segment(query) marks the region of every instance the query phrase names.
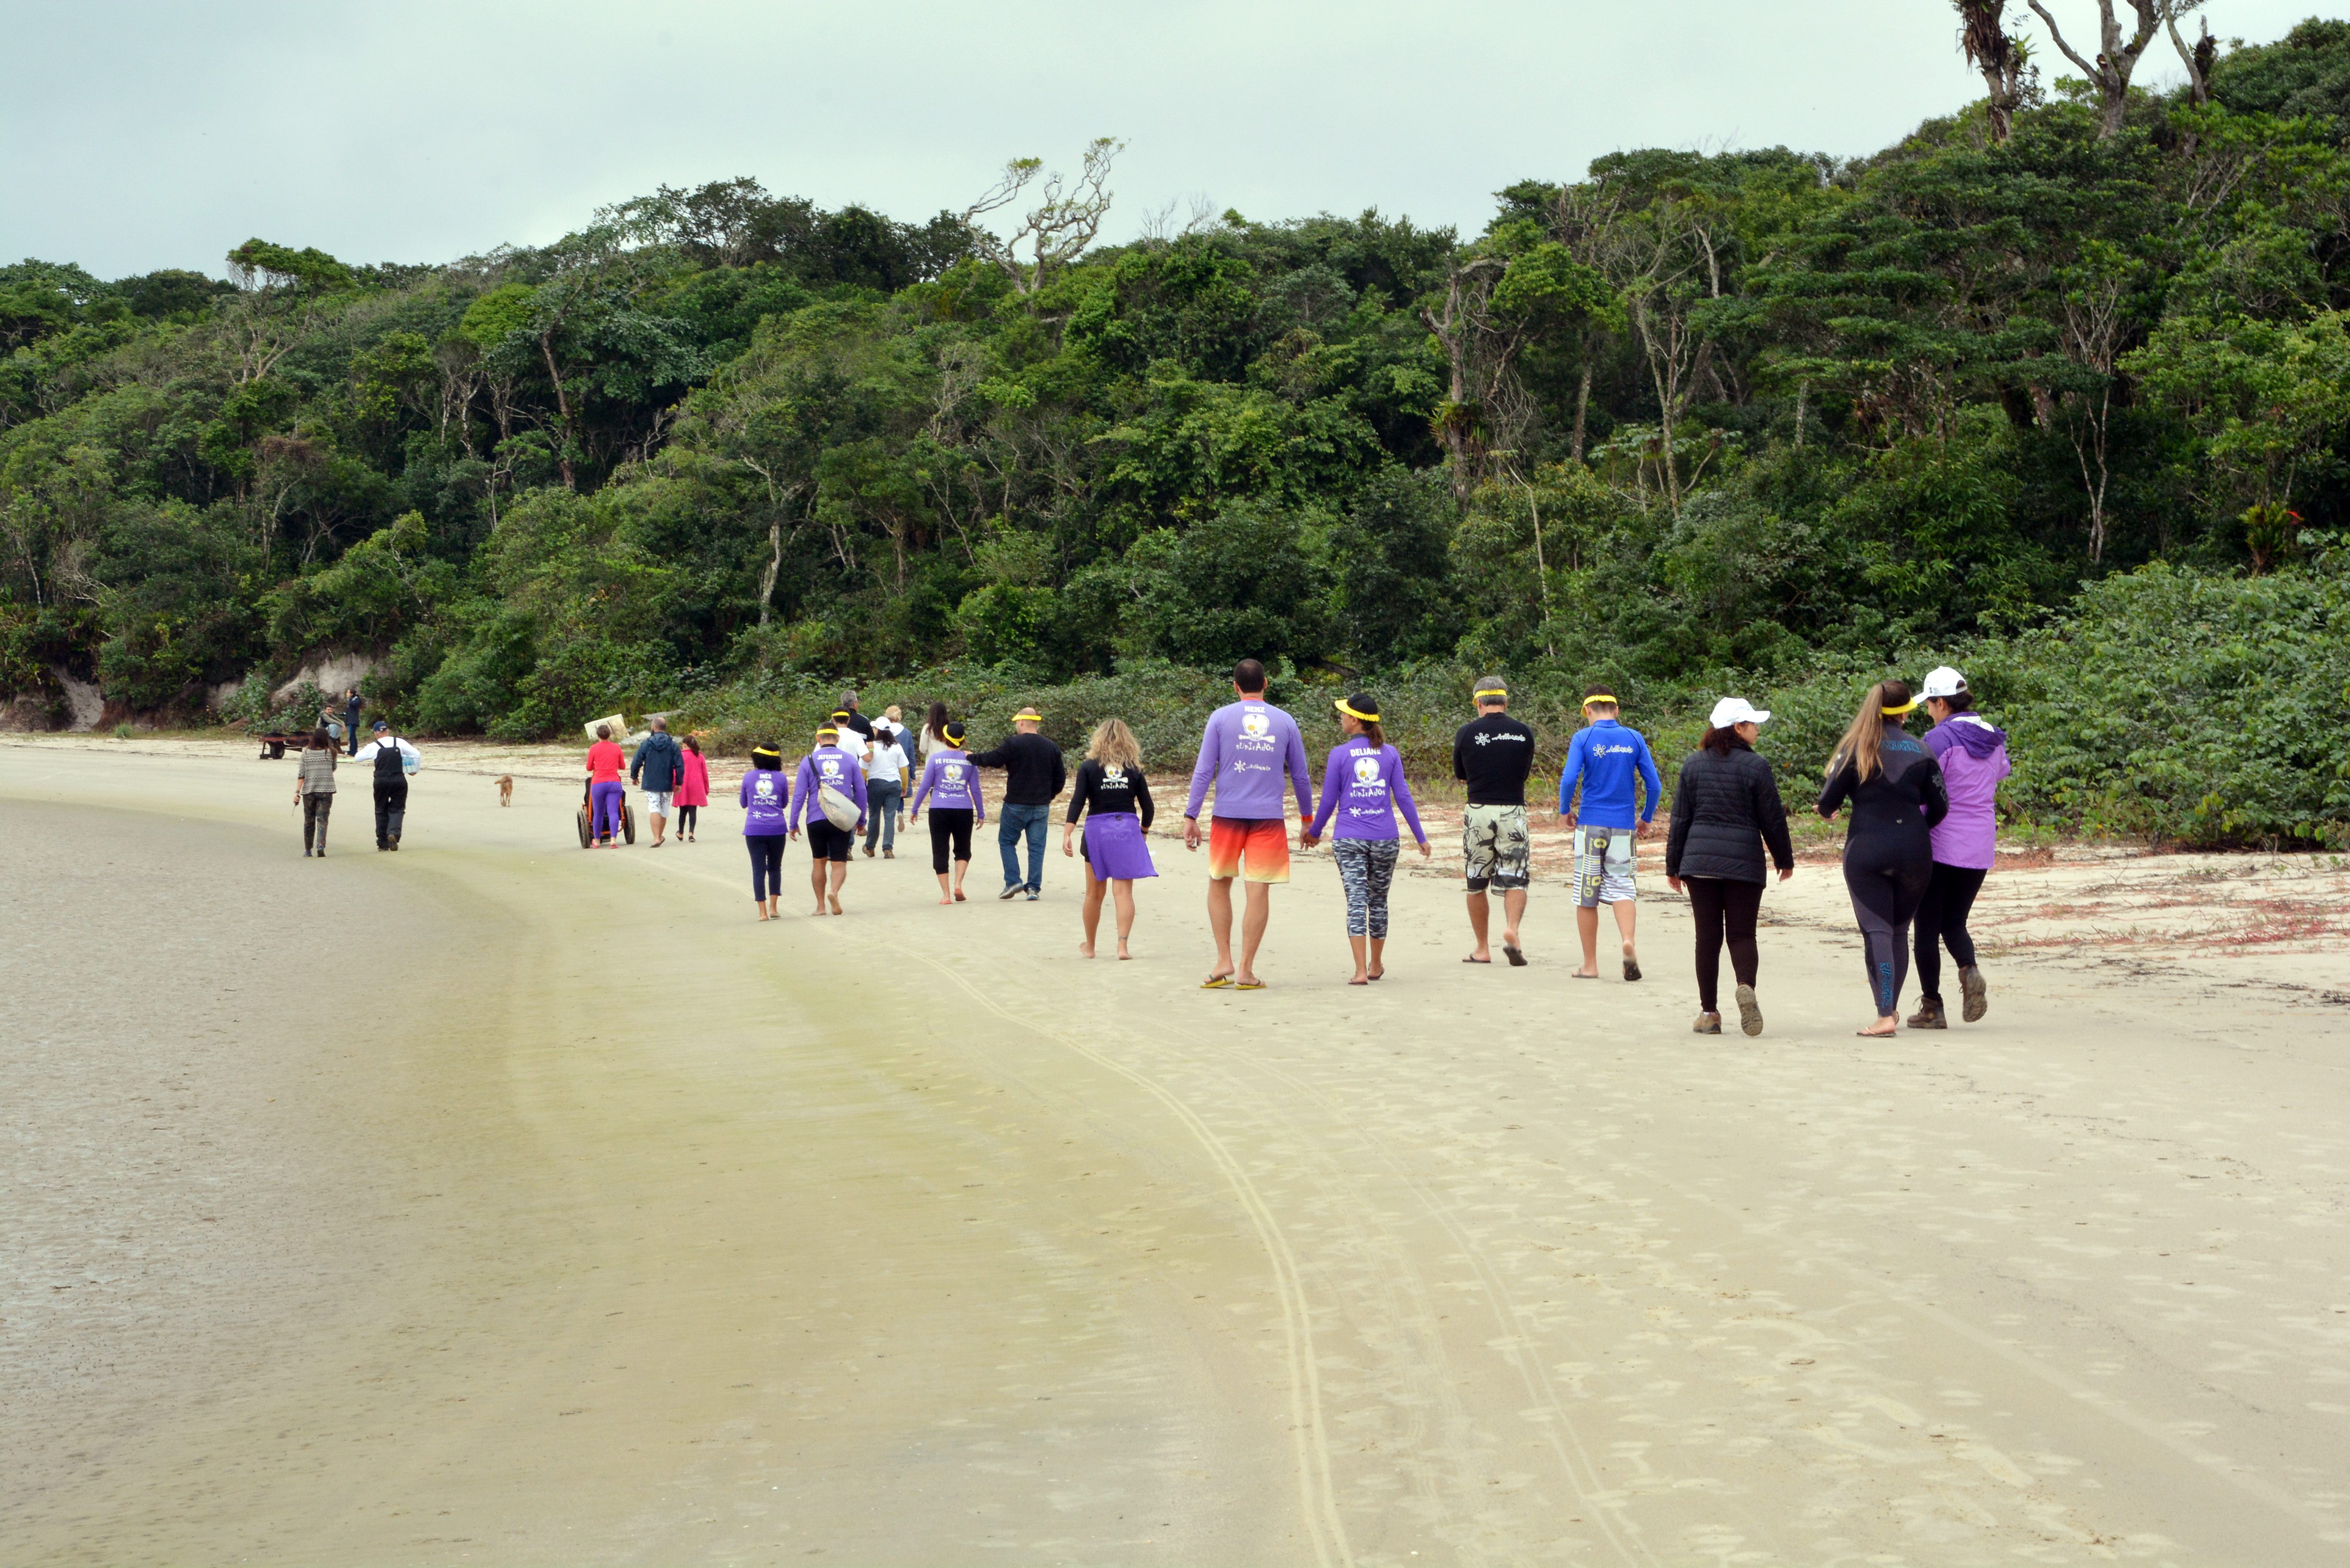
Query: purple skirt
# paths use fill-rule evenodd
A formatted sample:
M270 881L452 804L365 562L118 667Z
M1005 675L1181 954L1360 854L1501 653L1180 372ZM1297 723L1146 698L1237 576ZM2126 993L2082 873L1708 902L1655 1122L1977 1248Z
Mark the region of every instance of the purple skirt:
M1083 851L1094 878L1102 881L1154 877L1157 874L1137 815L1122 811L1091 815L1086 819L1083 835Z

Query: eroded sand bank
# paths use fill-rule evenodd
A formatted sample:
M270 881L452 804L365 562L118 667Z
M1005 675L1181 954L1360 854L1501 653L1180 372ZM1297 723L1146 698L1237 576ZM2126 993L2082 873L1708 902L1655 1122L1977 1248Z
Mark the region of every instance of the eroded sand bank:
M16 1006L0 1059L8 1221L0 1241L0 1551L10 1562L956 1561L1789 1563L2333 1563L2350 1548L2350 1347L2343 1022L2317 978L2339 962L2323 933L2249 957L2017 946L1985 1024L1880 1043L1854 1039L1863 992L1831 866L1813 866L1765 903L1763 1039L1692 1037L1683 910L1649 907L1641 985L1568 981L1571 918L1556 885L1537 888L1526 971L1464 969L1456 882L1403 877L1388 981L1348 991L1336 877L1322 855L1280 894L1264 994L1205 993L1199 863L1160 837L1132 964L1075 956L1074 864L1054 857L1045 902L934 909L925 857L856 864L847 920L751 921L734 811L713 807L702 845L589 856L572 846L565 768L451 752L418 780L402 854L369 851L362 793L346 795L333 857L305 863L285 804L292 770L216 746L0 745L0 898ZM2065 891L2021 937L2079 916L2081 871ZM496 808L491 771L521 776L515 810Z

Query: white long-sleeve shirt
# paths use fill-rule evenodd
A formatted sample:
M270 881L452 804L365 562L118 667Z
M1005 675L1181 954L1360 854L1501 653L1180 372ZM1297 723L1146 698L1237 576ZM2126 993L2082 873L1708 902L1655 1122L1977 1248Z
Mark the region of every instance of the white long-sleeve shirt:
M421 753L408 741L388 734L382 738L366 743L351 759L352 765L368 764L371 766L377 755L386 746L396 747L403 756L403 772L414 772L421 769Z

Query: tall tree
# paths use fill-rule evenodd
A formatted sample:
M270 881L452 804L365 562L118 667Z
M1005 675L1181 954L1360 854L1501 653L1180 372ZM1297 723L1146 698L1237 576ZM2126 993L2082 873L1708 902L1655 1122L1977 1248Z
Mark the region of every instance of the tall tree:
M2003 14L2006 0L1953 0L1960 17L1960 45L1967 60L1980 71L1986 85L1986 109L1992 141L2004 143L2011 137L2013 112L2022 99L2025 72L2029 62L2028 45L2005 30Z
M2096 0L2099 12L2099 45L2094 58L2085 57L2066 38L2043 0L2026 0L2046 26L2058 49L2085 76L2099 96L2100 138L2112 138L2122 127L2132 75L2146 49L2178 19L2200 8L2205 0ZM2118 7L2125 4L2130 8L2132 26L2126 39Z
M1010 161L996 182L960 215L975 249L1001 270L1017 294L1031 300L1092 244L1113 202L1107 182L1115 158L1125 144L1105 136L1087 143L1079 174L1070 182L1057 170L1047 177L1037 205L1024 215L1018 227L1006 238L980 224L979 220L1016 202L1042 171L1042 161L1033 157Z

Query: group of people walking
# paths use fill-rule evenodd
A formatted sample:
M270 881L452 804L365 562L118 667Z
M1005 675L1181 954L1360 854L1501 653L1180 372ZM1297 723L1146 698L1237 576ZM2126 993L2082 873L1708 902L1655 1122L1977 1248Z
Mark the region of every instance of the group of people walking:
M997 822L1004 900L1041 898L1048 820L1066 788L1062 853L1086 864L1080 952L1094 957L1104 908L1112 909L1117 958L1130 958L1135 882L1159 875L1147 839L1157 815L1135 733L1114 717L1095 726L1073 782L1035 708L1014 715L1014 732L990 750L972 750L968 726L932 702L917 738L894 708L868 722L848 691L786 781L780 747L755 747L738 789L758 919L779 918L785 844L807 838L813 914L837 916L853 853L893 858L897 832L927 813L940 905L962 903L975 835L988 822L982 769L1003 773ZM1862 1035L1893 1033L1913 957L1922 990L1909 1028L1947 1028L1942 953L1956 962L1962 1019L1980 1021L1989 1002L1967 919L1995 856L1996 790L2009 772L2005 734L1978 713L1961 673L1947 665L1929 671L1915 696L1900 679L1873 684L1830 759L1816 806L1823 819L1846 818L1843 867L1875 1012ZM1254 964L1269 923L1272 888L1291 879L1287 808L1296 805L1303 849L1329 841L1343 888L1355 986L1384 978L1390 892L1407 831L1423 859L1432 846L1375 695L1358 691L1333 702L1343 739L1326 755L1317 793L1297 721L1267 700L1263 665L1246 659L1232 670L1232 699L1206 722L1183 812L1185 849L1208 848L1207 914L1215 952L1203 989L1263 990ZM1698 1033L1721 1033L1721 958L1729 953L1739 1027L1760 1034L1758 915L1768 879L1795 875L1794 846L1776 773L1755 748L1770 712L1726 697L1679 772L1664 857L1666 880L1692 908ZM1664 793L1654 755L1607 686L1588 687L1558 784L1557 815L1571 835L1580 980L1599 980L1600 908L1610 909L1625 981L1638 981L1636 845L1651 835ZM1489 675L1473 689L1474 715L1454 736L1453 775L1464 785L1461 848L1472 966L1492 964L1493 896L1501 901L1499 948L1511 967L1527 963L1522 939L1534 850L1526 795L1538 749L1535 732L1511 715L1507 682ZM627 778L641 787L656 848L674 818L679 841L692 842L711 784L701 744L654 717L631 755L603 724L584 762L596 842L614 844ZM371 771L380 850L398 849L418 750L380 721L350 761ZM323 720L302 752L295 797L303 809L305 856L325 854L340 739ZM1921 739L1906 723L1922 703L1933 723Z
M1996 785L2008 773L2004 734L1975 713L1963 677L1946 666L1930 672L1918 700L1899 680L1876 684L1833 755L1817 805L1823 818L1848 812L1845 869L1877 1013L1862 1034L1891 1033L1913 950L1924 992L1909 1026L1942 1029L1941 950L1958 962L1964 1019L1983 1017L1988 997L1966 922L1994 853ZM1291 878L1288 805L1296 805L1303 849L1329 841L1344 891L1356 986L1384 978L1389 895L1407 831L1424 859L1433 852L1398 749L1387 740L1377 698L1358 691L1333 702L1343 738L1326 758L1317 794L1295 718L1268 701L1263 664L1244 659L1232 671L1233 698L1207 722L1184 808L1186 849L1208 848L1208 916L1216 953L1204 989L1263 990L1254 964L1270 920L1271 889ZM786 786L775 749L756 750L741 790L761 919L775 918L782 842L807 822L816 914L837 914L851 845L900 808L918 825L927 808L940 904L963 903L974 835L988 820L981 769L1005 774L997 826L1004 899L1041 897L1045 824L1070 775L1035 708L1021 709L1002 744L974 752L966 725L933 702L920 734L920 778L905 796L904 732L895 714L864 735L851 692ZM1773 869L1782 883L1795 874L1792 837L1774 769L1754 748L1770 713L1736 696L1716 703L1697 749L1680 765L1664 859L1668 885L1692 907L1699 1033L1721 1033L1720 961L1728 950L1740 1028L1760 1034L1758 912ZM1558 784L1558 819L1572 831L1572 875L1581 959L1575 979L1598 980L1602 906L1611 912L1624 981L1638 981L1636 845L1651 835L1663 797L1661 775L1644 735L1624 723L1615 693L1592 685ZM1473 944L1463 963L1492 964L1492 897L1500 895L1502 955L1518 967L1534 846L1525 793L1537 756L1534 731L1510 715L1507 682L1494 675L1476 684L1473 718L1454 737L1454 775L1464 786L1461 868ZM1135 881L1158 875L1146 837L1156 818L1139 746L1126 723L1111 718L1094 729L1064 816L1063 855L1086 861L1080 953L1095 955L1104 906L1114 909L1117 957L1130 957ZM1921 700L1935 723L1922 742L1903 726Z
M354 691L349 713L352 765L369 769L374 803L376 849L397 852L403 833L410 778L421 768L421 755L411 742L395 734L387 722L380 721L373 726L374 737L364 748L356 743L358 697ZM302 815L304 857L325 857L342 744L334 729L322 716L299 753L294 799Z
M710 786L707 762L697 738L671 736L665 717L657 715L647 720L649 732L628 754L607 723L598 723L586 762L592 847L611 848L620 846L627 781L640 788L650 831L650 847L661 847L673 818L679 842L694 842L700 809L707 805Z

